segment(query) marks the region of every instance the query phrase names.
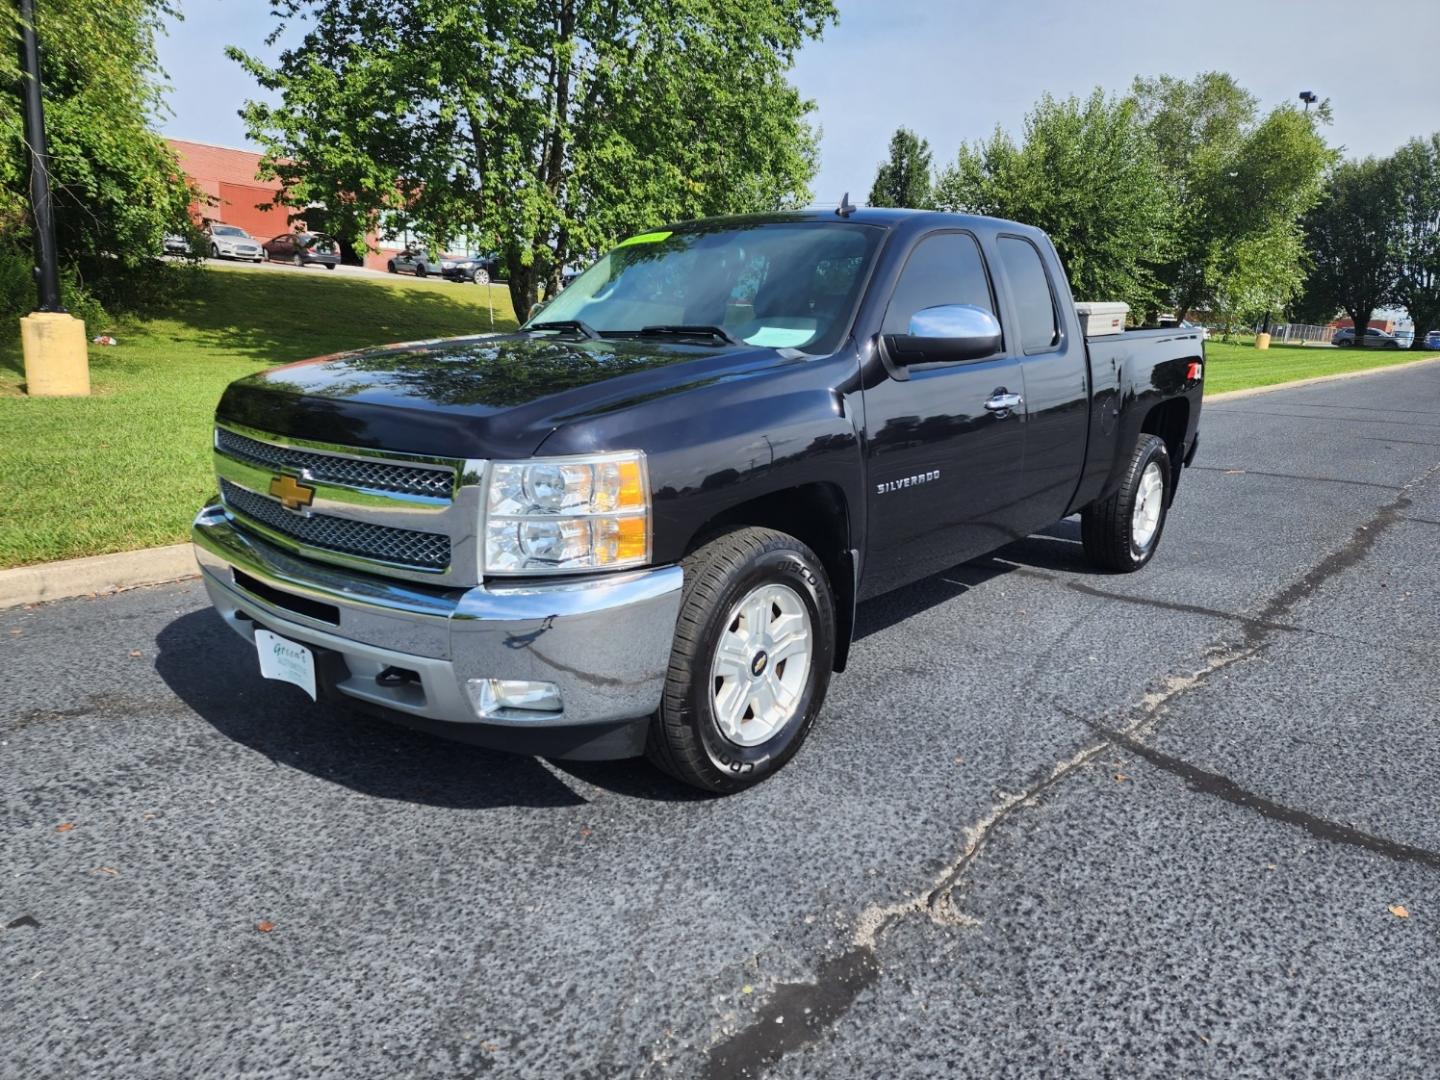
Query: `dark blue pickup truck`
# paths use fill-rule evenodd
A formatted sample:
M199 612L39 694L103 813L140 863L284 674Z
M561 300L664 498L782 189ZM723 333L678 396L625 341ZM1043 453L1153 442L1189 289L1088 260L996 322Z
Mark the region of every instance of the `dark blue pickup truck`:
M513 334L408 343L290 364L235 382L218 405L214 445L219 495L195 520L194 544L218 612L257 648L263 674L451 736L519 752L592 759L647 755L679 779L713 791L737 791L773 773L798 750L820 711L832 672L843 671L858 602L992 550L1078 511L1086 555L1109 571L1136 571L1153 557L1183 470L1196 452L1204 357L1199 331L1167 329L1086 334L1053 247L1040 230L989 218L849 207L685 223L634 236L603 257Z

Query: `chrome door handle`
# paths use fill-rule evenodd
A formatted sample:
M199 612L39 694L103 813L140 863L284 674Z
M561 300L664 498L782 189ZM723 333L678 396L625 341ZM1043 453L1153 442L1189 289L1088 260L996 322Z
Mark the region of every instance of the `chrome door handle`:
M1002 392L996 394L985 402L984 407L987 411L996 412L1003 412L1019 408L1023 403L1023 396L1019 394Z

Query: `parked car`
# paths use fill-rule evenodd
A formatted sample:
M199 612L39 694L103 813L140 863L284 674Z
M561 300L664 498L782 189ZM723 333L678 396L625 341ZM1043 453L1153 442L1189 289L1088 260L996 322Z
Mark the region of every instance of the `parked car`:
M259 263L265 258L262 246L241 227L217 223L211 223L206 225L202 231L202 250L207 248L211 258L221 258L247 260Z
M1440 329L1429 331L1426 335L1422 346L1426 349L1440 350Z
M477 284L487 284L498 275L499 261L495 256L443 254L438 257L419 250L407 248L387 261L387 270L391 273L411 273L421 278L434 274L450 280L471 281Z
M646 754L680 780L716 792L738 791L777 771L800 747L820 712L832 672L844 671L859 602L976 557L1078 511L1084 554L1106 571L1136 572L1154 557L1184 468L1197 452L1205 345L1197 331L1122 329L1086 340L1055 248L1039 229L982 217L846 207L849 217L814 210L678 224L632 238L602 258L517 332L361 350L262 372L231 384L218 404L214 444L219 496L195 518L193 537L206 588L225 623L256 646L261 674L452 737L524 753L594 759Z
M498 280L501 275L501 265L498 256L471 253L467 255L443 255L440 261L440 273L448 279L471 282L482 285Z
M332 270L341 262L339 244L330 236L318 233L289 233L276 236L262 245L267 258L272 261L287 262L296 266L321 265Z
M1370 326L1366 331L1365 348L1384 348L1397 349L1401 348L1401 343L1395 336ZM1338 330L1332 338L1331 344L1338 347L1355 347L1356 343L1354 329L1348 327Z
M187 256L191 254L190 242L184 236L177 234L168 234L163 239L162 244L164 253L168 255L176 255Z

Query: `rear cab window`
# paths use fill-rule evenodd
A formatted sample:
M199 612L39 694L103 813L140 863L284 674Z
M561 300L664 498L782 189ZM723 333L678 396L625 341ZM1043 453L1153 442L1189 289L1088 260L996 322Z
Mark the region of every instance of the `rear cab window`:
M1013 236L1000 236L996 244L1015 305L1021 350L1027 355L1050 351L1059 344L1060 336L1055 297L1039 251L1029 240Z

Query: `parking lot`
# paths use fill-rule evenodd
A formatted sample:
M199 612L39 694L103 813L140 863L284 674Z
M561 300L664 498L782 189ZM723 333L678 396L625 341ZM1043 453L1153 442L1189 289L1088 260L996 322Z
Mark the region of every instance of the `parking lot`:
M1159 556L1134 577L1097 575L1082 562L1074 521L864 606L858 643L805 750L777 778L733 799L703 799L640 762L576 766L459 747L310 702L296 688L260 680L252 650L222 626L195 582L0 613L0 958L0 1076L855 1077L1434 1075L1440 1042L1440 362L1207 404L1197 465L1185 475Z

